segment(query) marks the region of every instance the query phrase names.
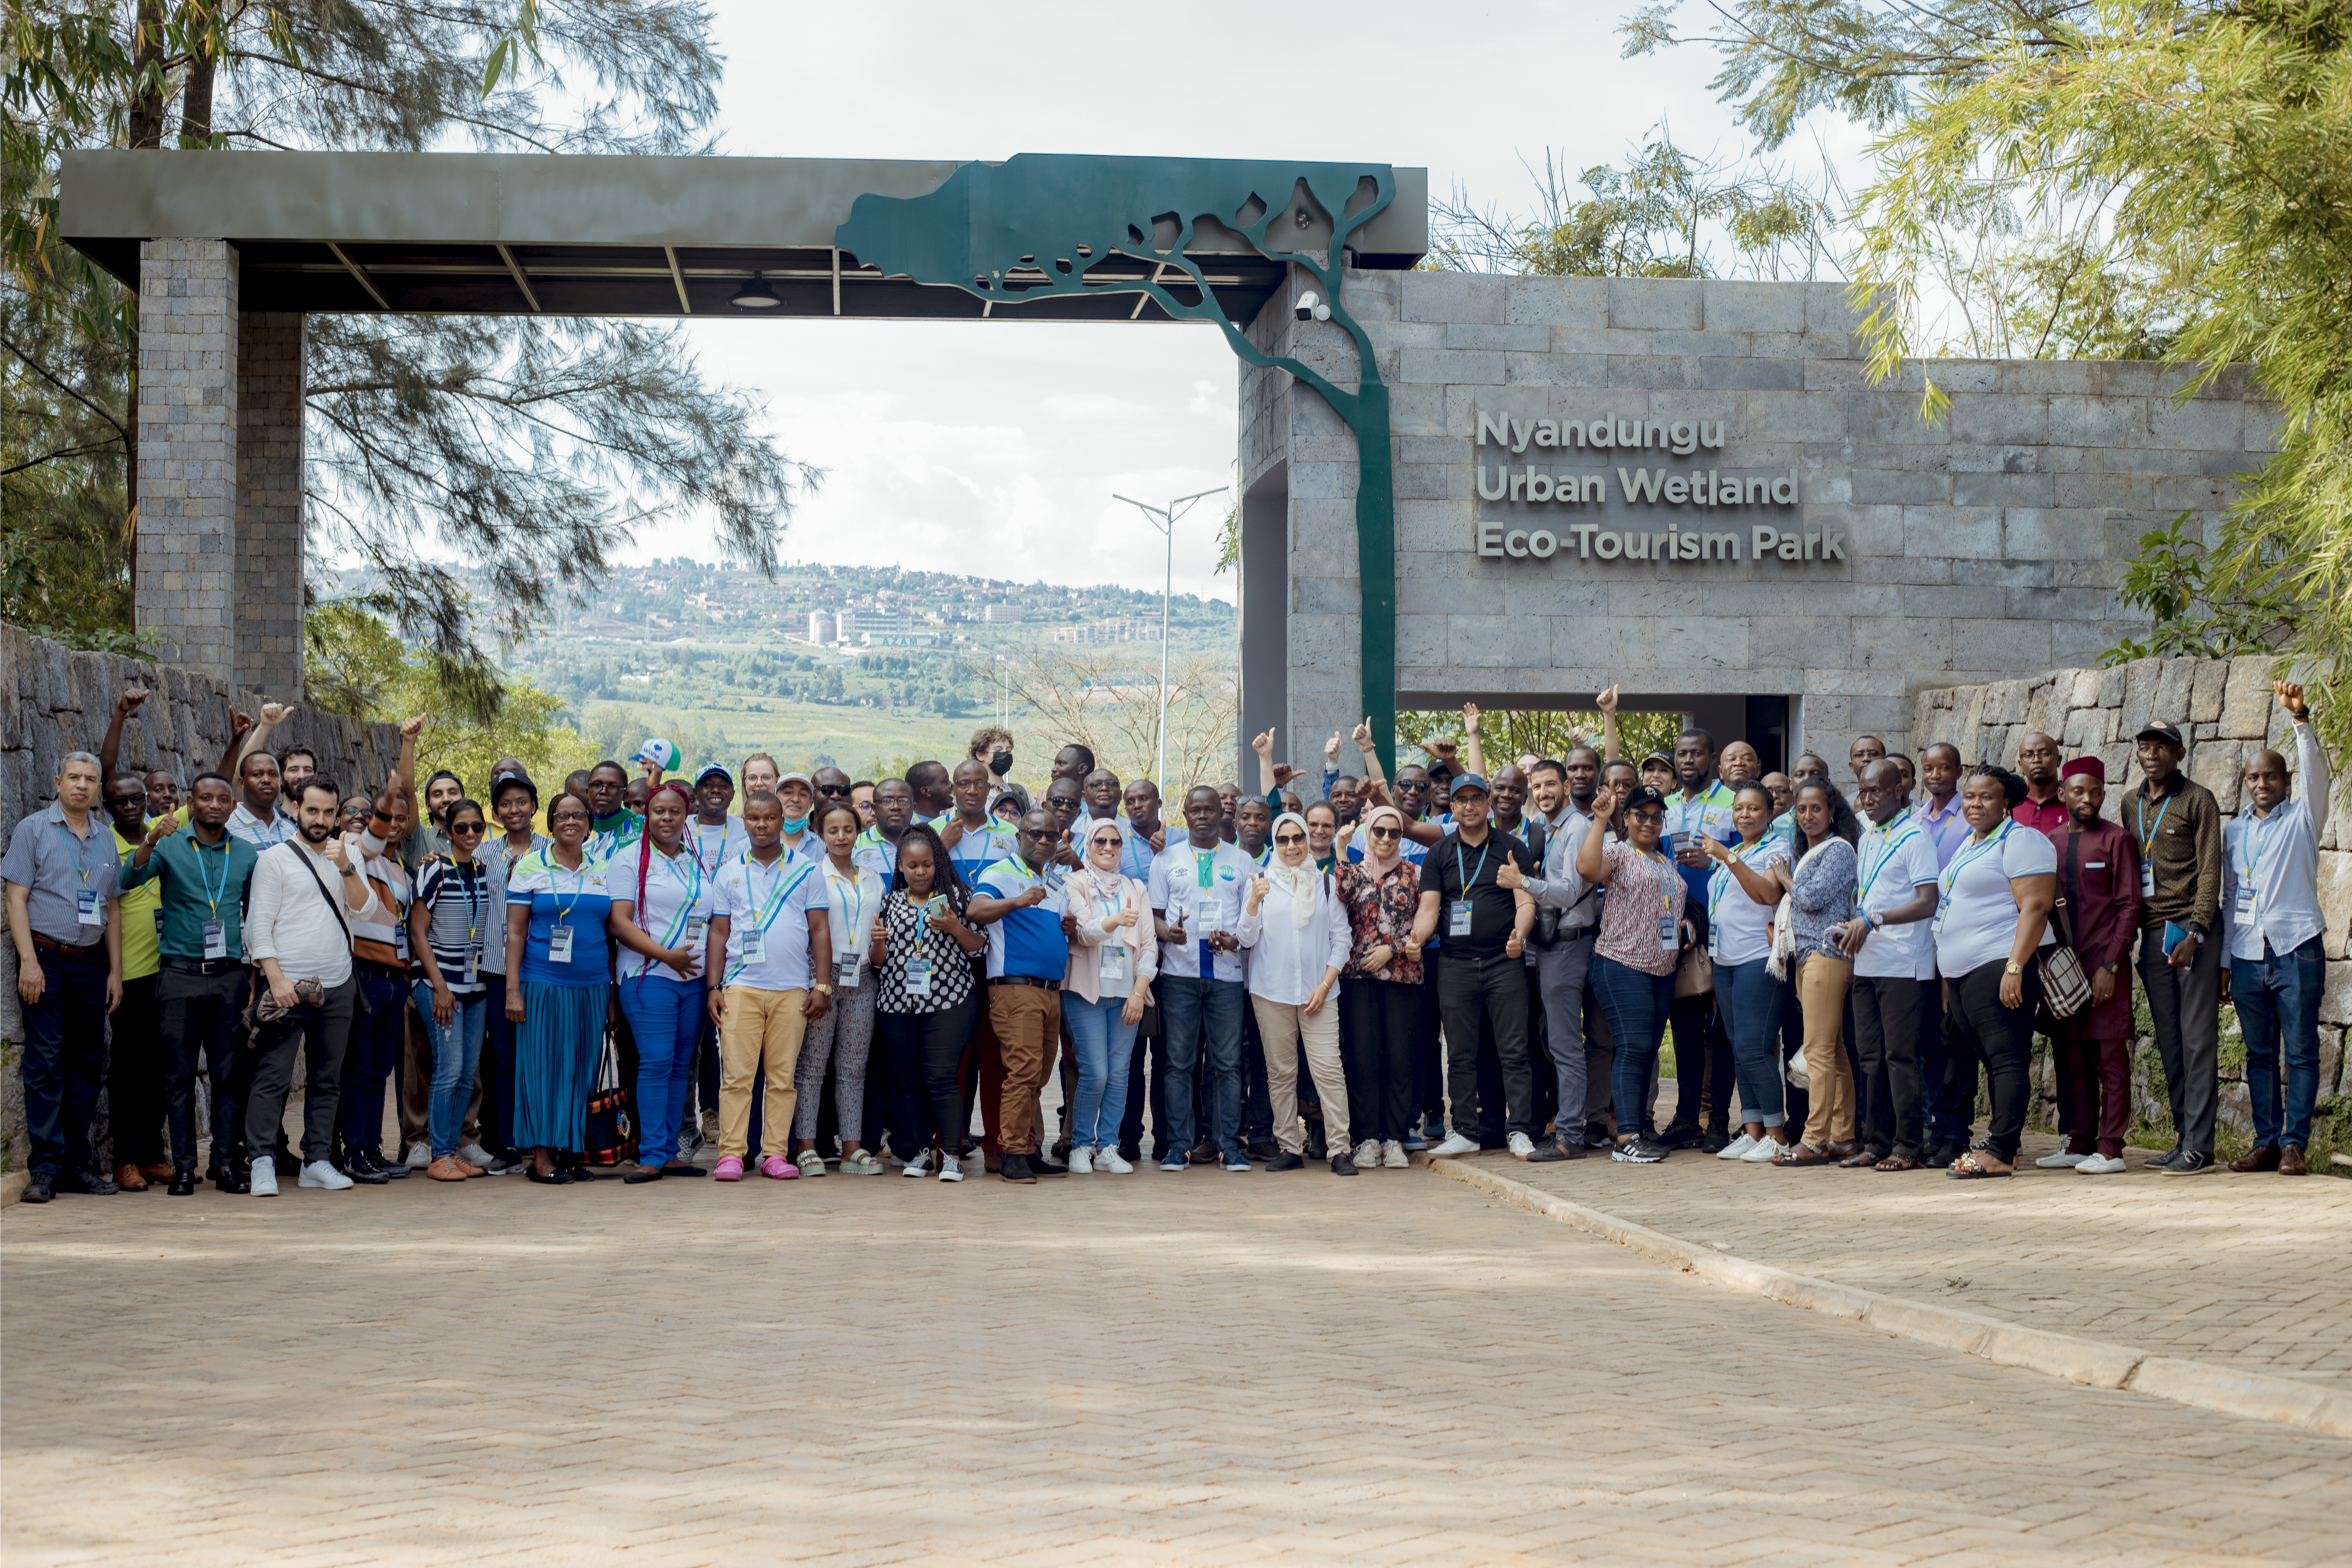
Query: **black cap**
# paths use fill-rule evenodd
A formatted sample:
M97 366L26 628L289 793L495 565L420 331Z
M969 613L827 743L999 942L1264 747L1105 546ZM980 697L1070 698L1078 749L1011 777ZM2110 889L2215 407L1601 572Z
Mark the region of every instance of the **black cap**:
M1653 785L1639 785L1628 793L1621 809L1629 812L1636 806L1655 804L1663 809L1667 804L1665 795Z
M2186 751L2186 742L2179 727L2169 722L2154 721L2140 729L2134 737L2136 742L2153 740L2161 741Z
M495 773L490 782L488 798L495 809L496 801L502 791L511 785L525 788L535 805L541 797L535 784L526 773L510 769Z

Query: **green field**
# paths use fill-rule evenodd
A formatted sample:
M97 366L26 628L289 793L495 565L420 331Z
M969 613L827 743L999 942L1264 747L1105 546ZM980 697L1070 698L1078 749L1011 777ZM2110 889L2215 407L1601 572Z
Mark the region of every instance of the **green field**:
M715 759L734 771L747 753L764 751L775 755L784 772L803 771L830 763L860 778L902 772L910 761L931 757L951 762L963 754L967 740L986 718L950 718L909 708L863 707L766 699L751 700L743 709L702 707L688 710L655 703L602 700L590 703L581 727L601 753L625 758L648 736L660 735L679 744L689 771ZM1051 756L1022 757L1016 776L1043 775Z

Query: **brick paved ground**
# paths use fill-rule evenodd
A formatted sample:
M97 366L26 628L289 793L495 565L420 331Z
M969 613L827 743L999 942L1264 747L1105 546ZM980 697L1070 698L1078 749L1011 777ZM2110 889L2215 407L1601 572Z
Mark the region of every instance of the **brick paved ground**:
M11 1563L1028 1562L1500 1563L1574 1559L1902 1563L2340 1562L2352 1530L2352 1445L2007 1369L1717 1288L1419 1172L1241 1177L1201 1172L949 1188L895 1178L546 1189L508 1180L256 1198L79 1197L0 1214L0 1463L6 1500L0 1551ZM2053 1201L2024 1184L1965 1196L1976 1204ZM1590 1161L1570 1171L1586 1187L1612 1178Z
M1620 1166L1601 1156L1578 1163L1528 1165L1495 1153L1475 1157L1501 1173L1657 1231L1796 1272L2079 1336L2352 1389L2352 1321L2347 1321L2346 1259L2352 1255L2352 1181L2216 1173L2169 1179L2137 1169L2147 1152L2131 1151L2126 1173L2095 1177L2034 1168L2030 1161L2057 1148L2055 1137L2029 1132L2017 1177L1963 1184L1935 1171L1894 1174L1837 1169L1778 1170L1682 1152L1654 1167Z

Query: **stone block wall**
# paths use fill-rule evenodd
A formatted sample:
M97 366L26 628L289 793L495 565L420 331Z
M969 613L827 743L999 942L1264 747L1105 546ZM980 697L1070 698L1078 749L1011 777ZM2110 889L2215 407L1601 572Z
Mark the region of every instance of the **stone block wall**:
M235 670L239 355L236 260L234 247L223 240L172 238L142 241L139 300L138 427L138 622L163 633L168 661L226 678Z
M0 625L0 835L51 803L55 773L65 752L100 750L117 695L128 685L144 685L152 694L125 727L119 762L128 771L170 769L184 782L218 765L228 741L230 712L257 713L262 694L214 680L183 668L72 650L12 626ZM273 731L271 747L306 745L319 756L320 769L345 786L379 787L398 756L397 728L298 709ZM23 1037L14 943L0 941L0 1171L21 1168L25 1147L19 1046Z
M302 694L304 464L303 422L307 342L304 315L298 311L246 312L238 321L235 623L236 683L292 700Z
M2105 668L2060 668L2020 679L1924 690L1915 696L1909 727L1912 752L1938 741L1956 745L1966 763L1990 762L2014 768L2021 739L2038 731L2059 738L2064 756L2097 755L2106 766L2109 816L2117 816L2119 798L2140 784L2132 736L2151 721L2179 724L2190 744L2186 767L2190 777L2213 791L2224 813L2233 816L2242 807L2242 775L2248 756L2268 747L2296 766L2290 722L2272 694L2275 661L2266 657L2228 659L2147 658ZM2322 1004L2321 1102L2352 1095L2344 1069L2345 1042L2352 1009L2352 762L2330 756L2336 781L2318 863L2327 978ZM2240 1068L2225 1065L2223 1118L2246 1133L2251 1126ZM2154 1090L2158 1110L2163 1103L2160 1082Z

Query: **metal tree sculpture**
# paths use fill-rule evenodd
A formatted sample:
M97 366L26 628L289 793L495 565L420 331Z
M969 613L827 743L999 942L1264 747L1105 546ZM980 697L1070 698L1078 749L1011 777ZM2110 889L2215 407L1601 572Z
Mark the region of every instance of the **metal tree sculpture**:
M861 195L835 237L840 248L891 275L960 288L979 298L1006 303L1045 298L1124 293L1147 294L1172 317L1213 321L1244 362L1285 372L1315 390L1351 429L1360 468L1356 504L1362 698L1381 754L1394 765L1395 568L1389 399L1370 341L1342 301L1348 238L1391 204L1396 187L1391 166L1022 153L1002 163L967 163L933 192L913 199ZM1296 358L1265 353L1227 315L1200 263L1185 252L1197 235L1231 235L1270 260L1300 268L1321 286L1331 319L1355 344L1360 380L1348 389ZM1188 302L1171 290L1188 281L1198 296Z

